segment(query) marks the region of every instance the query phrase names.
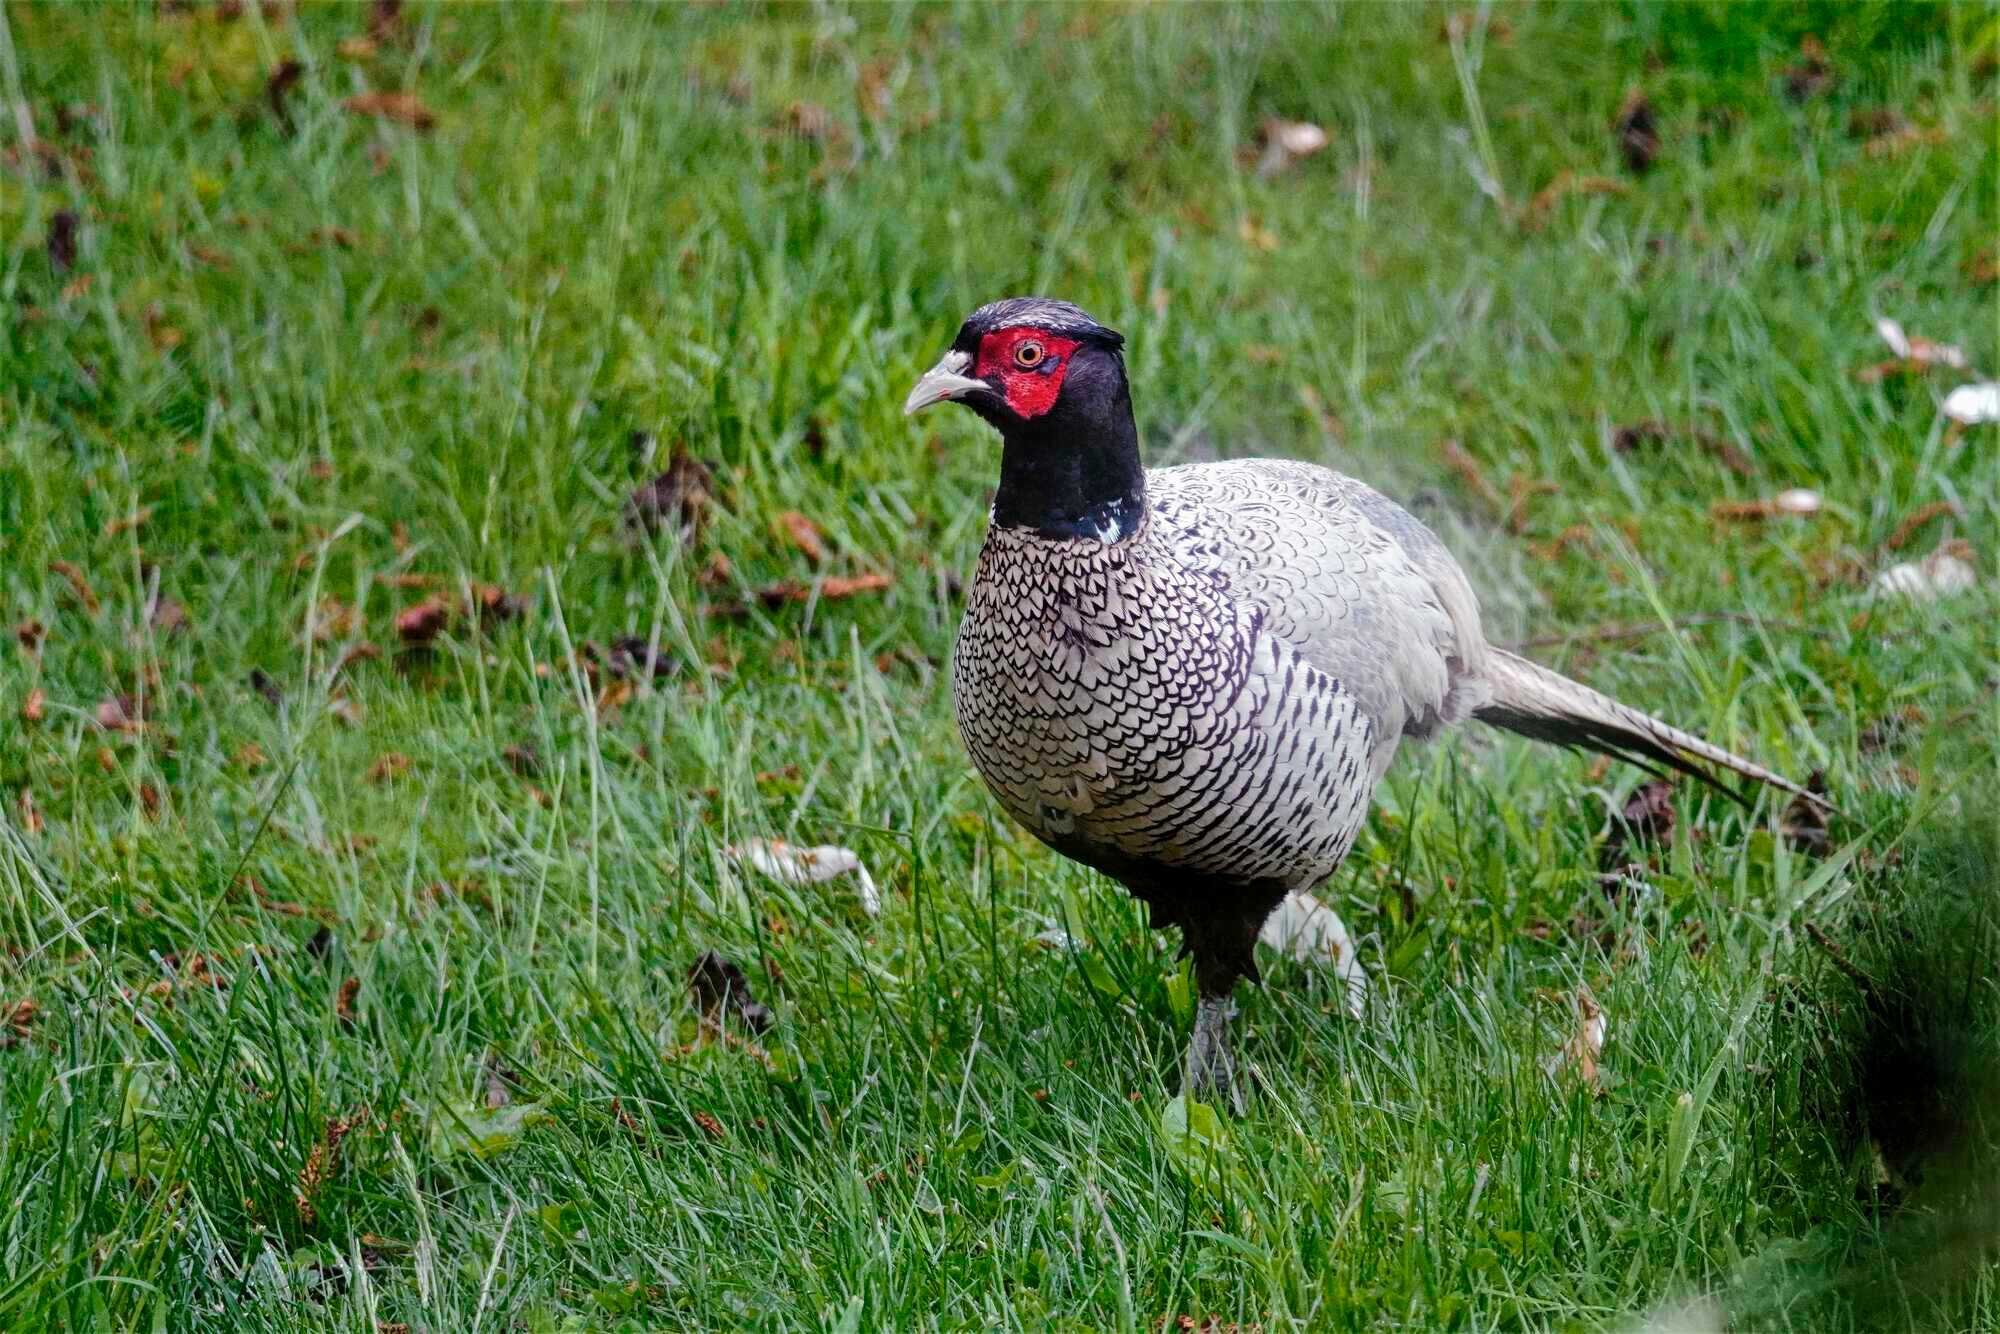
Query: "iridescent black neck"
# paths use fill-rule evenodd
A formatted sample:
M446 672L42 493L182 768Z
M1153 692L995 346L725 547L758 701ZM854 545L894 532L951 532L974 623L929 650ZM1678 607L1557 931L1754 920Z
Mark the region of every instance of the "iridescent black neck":
M994 502L993 523L1025 528L1050 538L1114 541L1137 532L1145 511L1145 482L1137 431L1121 358L1116 351L1087 346L1077 352L1056 405L1046 416L1028 421L996 421L1005 436L1000 479Z

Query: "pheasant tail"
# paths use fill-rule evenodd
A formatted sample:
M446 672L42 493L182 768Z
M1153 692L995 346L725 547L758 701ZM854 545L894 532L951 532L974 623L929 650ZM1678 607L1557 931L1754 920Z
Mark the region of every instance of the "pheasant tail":
M1741 795L1718 781L1709 764L1800 796L1828 810L1832 808L1825 799L1770 770L1614 700L1601 693L1520 656L1492 648L1486 674L1492 689L1491 699L1473 714L1483 722L1541 741L1592 750L1648 767L1656 763L1696 778L1741 801Z

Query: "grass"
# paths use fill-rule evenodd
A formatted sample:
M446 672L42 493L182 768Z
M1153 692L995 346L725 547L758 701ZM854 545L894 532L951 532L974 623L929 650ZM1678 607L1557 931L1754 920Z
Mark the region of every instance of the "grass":
M1463 21L1426 8L411 8L367 42L363 10L10 6L0 77L65 165L45 171L12 135L0 186L0 609L47 628L38 650L0 644L0 1003L0 1325L18 1329L1149 1328L1187 1316L1275 1328L1602 1329L1704 1296L1741 1329L2000 1329L1992 1251L1996 711L1993 679L2000 466L1990 426L1956 437L1936 410L1952 374L1862 376L1882 314L2000 368L1991 264L1997 213L1991 8L1533 5ZM1276 452L1336 463L1416 506L1468 560L1494 629L1573 673L1795 775L1819 769L1847 814L1822 857L1689 790L1642 889L1607 897L1596 880L1608 819L1638 775L1482 735L1406 755L1332 896L1366 946L1385 1004L1367 1024L1346 1022L1332 978L1273 959L1242 1020L1264 1092L1241 1121L1175 1100L1186 1009L1173 952L1130 901L1013 830L968 772L941 677L998 454L969 414L900 418L902 393L980 301L1026 290L1069 296L1123 331L1153 459ZM872 921L843 883L789 887L743 872L724 847L769 836L854 846L885 889ZM714 464L718 499L696 540L633 532L624 501L680 448ZM703 1040L685 973L705 949L740 963L778 1021L757 1042ZM1952 537L1970 540L1979 587L1936 603L1870 600L1867 579ZM512 620L455 617L426 649L399 644L397 615L484 584L526 600ZM1602 1088L1548 1069L1583 983L1609 1015ZM1268 181L1243 162L1270 114L1326 125L1332 146ZM667 646L674 674L627 697L581 649L633 634ZM1607 126L1632 86L1651 99L1663 144L1649 174L1626 174ZM887 592L764 604L757 589L871 572ZM435 119L428 131L344 108L364 90L411 93ZM1824 497L1812 519L1717 517L1790 486ZM1835 79L1786 96L1810 32ZM785 534L793 510L825 534L817 567ZM1619 427L1670 424L1622 452ZM1088 951L1037 947L1058 926Z

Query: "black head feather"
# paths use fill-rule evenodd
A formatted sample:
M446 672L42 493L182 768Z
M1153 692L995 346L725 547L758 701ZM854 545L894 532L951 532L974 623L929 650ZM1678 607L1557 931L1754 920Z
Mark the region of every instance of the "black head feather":
M1001 329L1029 326L1094 344L1107 350L1116 351L1122 348L1124 340L1121 334L1100 324L1087 313L1072 303L1044 297L1013 297L995 301L978 308L965 321L954 344L960 350L975 351L980 337Z

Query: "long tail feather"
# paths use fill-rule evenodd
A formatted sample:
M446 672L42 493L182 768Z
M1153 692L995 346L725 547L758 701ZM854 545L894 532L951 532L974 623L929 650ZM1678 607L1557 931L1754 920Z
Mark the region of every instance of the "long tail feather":
M1582 747L1650 768L1650 761L1696 778L1741 802L1745 798L1721 782L1707 765L1719 767L1803 798L1831 811L1831 803L1779 774L1620 703L1596 691L1515 654L1496 649L1489 651L1487 676L1492 686L1492 698L1473 713L1481 721L1528 737L1568 747Z

